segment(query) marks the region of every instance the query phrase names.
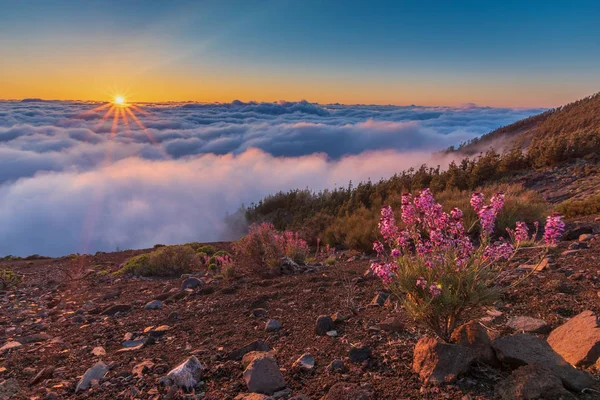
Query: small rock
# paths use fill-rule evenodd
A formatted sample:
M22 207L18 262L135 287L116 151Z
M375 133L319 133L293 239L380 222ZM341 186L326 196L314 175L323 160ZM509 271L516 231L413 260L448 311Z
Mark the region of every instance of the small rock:
M260 317L266 317L268 314L267 310L266 310L263 308L258 308L251 311L251 317L259 318Z
M241 360L245 354L254 351L266 352L270 351L269 345L260 340L257 340L242 347L230 353L227 357L228 360Z
M157 310L161 309L163 304L162 301L158 300L152 300L145 305L145 309L148 310Z
M273 397L258 393L253 393L243 394L239 393L234 399L235 400L274 400L274 398Z
M452 383L461 375L467 372L469 368L476 358L475 351L468 347L456 344L448 344L431 337L425 336L420 339L416 345L414 350L413 365L413 371L419 375L425 384L438 385L444 383Z
M366 346L358 345L356 346L352 346L349 352L349 358L350 362L355 363L361 363L367 360L371 357L371 349Z
M4 381L0 382L0 399L7 399L19 393L21 390L17 380L13 378L11 378Z
M580 242L584 242L592 240L595 236L595 235L591 233L587 233L585 234L581 234L578 239L579 241Z
M593 365L600 356L600 325L597 318L592 311L584 311L566 322L552 331L548 338L548 342L552 348L568 362L576 367Z
M286 387L286 382L275 360L271 354L266 352L256 355L244 371L243 376L249 391L259 393L270 395L277 391Z
M520 332L541 333L546 333L550 330L550 326L543 320L526 316L518 316L512 318L507 322L507 326L512 329Z
M144 361L135 365L132 370L132 374L140 378L145 374L149 373L155 365L152 361L148 360Z
M10 350L18 349L18 348L22 347L22 344L16 341L11 341L9 342L8 342L0 348L0 354L2 354Z
M331 317L333 322L337 324L345 322L349 317L345 315L340 312L335 312Z
M49 366L45 368L44 368L38 372L38 374L30 381L29 385L32 386L46 379L50 379L53 375L55 370L55 366Z
M106 355L106 352L104 348L100 346L98 347L94 347L91 353L94 355L99 357L102 356Z
M375 399L372 391L353 383L339 382L331 387L326 396L324 396L322 400L373 400Z
M326 334L327 336L332 337L336 337L338 336L338 332L335 330L330 330L332 331L327 331Z
M101 361L99 361L86 371L81 379L77 385L75 392L84 391L90 388L93 381L100 381L105 375L109 370L108 366Z
M37 343L49 340L51 338L49 335L42 333L37 333L39 334L34 334L17 339L17 341L23 344Z
M310 371L314 370L315 365L315 361L314 357L310 354L309 353L305 353L293 363L292 368L294 370L300 372L310 372Z
M176 311L172 311L167 318L168 321L174 321L178 320L180 316L178 312Z
M165 335L170 329L171 328L167 325L161 325L157 327L153 329L152 329L148 332L150 337L155 338L159 338Z
M196 277L190 277L186 279L185 279L182 284L181 286L181 290L189 289L193 289L204 285L205 283L200 279Z
M280 322L277 320L272 319L268 321L267 322L265 326L265 331L268 332L273 332L278 331L282 327Z
M386 301L390 296L390 293L384 292L379 292L373 299L370 304L370 306L384 306Z
M496 391L500 398L504 400L524 399L563 399L561 400L575 399L575 397L566 390L557 374L546 366L535 364L530 364L517 369L505 380L497 385Z
M477 361L493 366L498 366L498 361L492 347L491 341L485 328L479 323L475 321L471 321L456 328L451 336L451 342L469 348L473 351Z
M200 362L195 356L192 356L170 371L165 378L161 378L160 382L167 386L173 386L185 389L191 389L199 384L202 373L205 369Z
M104 315L113 316L118 313L123 313L127 312L131 310L131 305L125 304L116 304L118 305L113 305L108 307L104 310L103 310L101 314Z
M589 244L586 242L574 242L570 244L569 243L568 249L571 250L576 250L585 249L589 248Z
M404 330L404 325L401 320L397 317L390 317L379 323L377 326L380 330L391 333L398 333Z
M345 373L347 370L346 366L342 360L334 360L328 365L327 370L330 372L341 373Z
M335 325L331 317L330 317L326 315L322 315L317 318L316 322L315 331L316 334L322 336L326 335L328 331L336 330L335 329Z
M102 300L108 300L117 298L121 296L121 291L120 289L117 289L106 292L102 297Z

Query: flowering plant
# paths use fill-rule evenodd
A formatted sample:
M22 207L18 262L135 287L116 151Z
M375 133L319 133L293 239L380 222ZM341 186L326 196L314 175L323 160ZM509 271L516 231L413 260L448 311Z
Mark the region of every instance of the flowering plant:
M248 264L251 269L264 272L264 268L274 269L279 266L282 257L286 256L294 260L296 263L303 264L309 253L309 248L306 242L300 238L298 233L289 231L281 232L277 231L272 223L261 223L250 226L248 234L234 244L234 249L239 256L237 260L243 260Z
M422 322L431 329L442 339L447 341L464 313L484 305L491 305L501 291L495 283L504 271L503 265L510 260L518 250L536 238L530 237L525 223L519 221L514 231L510 231L511 240L492 240L496 219L504 204L504 195L500 193L492 196L488 205L481 193L474 193L470 202L477 214L481 229L479 244L475 245L468 235L468 230L463 226L462 211L454 207L449 213L444 212L441 205L436 203L429 189L424 189L420 194L414 197L409 194L402 195L401 219L407 228L399 230L391 206L383 207L379 227L383 240L374 242L374 249L382 261L371 264L371 269L395 295L403 301L406 309L415 319ZM565 226L558 214L552 214L547 220L541 261L548 247L556 244Z

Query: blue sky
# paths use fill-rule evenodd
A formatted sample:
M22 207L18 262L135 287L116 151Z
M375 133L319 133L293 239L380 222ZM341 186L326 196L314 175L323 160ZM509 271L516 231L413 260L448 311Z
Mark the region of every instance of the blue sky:
M6 80L10 79L9 91L13 98L33 96L36 88L57 98L96 98L102 86L130 89L142 100L198 100L202 101L301 99L321 102L419 104L458 104L469 102L508 106L554 106L597 91L600 80L600 34L596 25L600 17L600 2L580 1L475 2L341 1L178 1L160 2L138 1L0 1L0 56L9 63L1 68ZM25 72L45 79L44 83L28 84ZM73 79L71 84L60 72L66 70ZM96 77L87 85L82 85L84 77ZM63 91L52 86L52 81L63 84Z

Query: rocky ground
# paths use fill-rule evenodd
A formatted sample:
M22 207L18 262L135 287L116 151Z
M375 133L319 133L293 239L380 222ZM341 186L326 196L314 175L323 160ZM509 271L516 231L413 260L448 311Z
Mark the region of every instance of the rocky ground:
M516 397L513 386L528 387L522 380L535 382L549 398L597 398L598 385L577 394L564 391L564 386L587 380L569 365L553 368L562 362L545 342L550 333L553 348L561 348L561 355L595 377L600 376L593 360L580 361L566 342L585 341L579 346L588 358L600 345L600 328L589 325L589 317L573 329L555 330L570 319L589 309L591 316L600 315L600 236L586 234L600 232L600 223L593 217L570 223L572 229L545 266L508 294L493 308L480 310L474 317L489 334L495 349L489 356L502 362L494 367L469 359L466 370L461 371L455 348L420 341L420 374L413 370L413 351L425 331L410 320L396 303L379 295L383 288L377 280L364 275L370 262L367 257L339 253L336 265L324 265L305 273L265 279L247 275L228 282L209 278L150 279L111 276L127 258L144 251L130 251L75 258L0 261L0 269L12 269L24 278L18 288L0 293L0 396L18 399L150 399L183 398L197 399L272 398L258 395L242 397L250 391L267 391L274 398L319 399L490 399L504 393L504 398ZM447 371L428 373L432 353L451 358L450 369L460 368L454 380ZM423 385L423 378L433 383L438 376L454 382L442 386ZM186 395L175 386L195 386ZM543 367L527 360L542 356ZM216 243L217 249L228 249L228 243ZM511 369L525 364L529 366L511 374ZM168 372L185 362L177 372ZM270 354L249 352L271 350ZM528 332L526 337L511 334ZM533 350L523 355L522 348Z

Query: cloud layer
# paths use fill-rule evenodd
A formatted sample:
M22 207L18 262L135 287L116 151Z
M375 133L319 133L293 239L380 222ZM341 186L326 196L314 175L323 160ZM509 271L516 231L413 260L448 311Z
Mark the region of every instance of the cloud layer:
M155 244L218 240L224 235L223 218L225 214L275 191L307 186L314 189L345 185L351 180L379 179L424 162L445 163L449 160L431 159L431 152L476 137L493 129L541 111L537 109L503 109L466 106L461 108L321 105L303 102L202 104L146 104L136 113L147 130L143 130L129 117L129 127L120 120L111 136L112 117L101 123L105 110L89 113L98 103L46 102L0 102L0 254L28 255L33 253L56 255L78 252L111 251L117 248L142 248Z

